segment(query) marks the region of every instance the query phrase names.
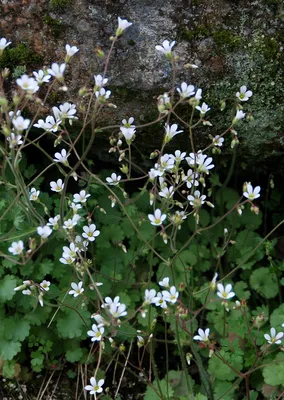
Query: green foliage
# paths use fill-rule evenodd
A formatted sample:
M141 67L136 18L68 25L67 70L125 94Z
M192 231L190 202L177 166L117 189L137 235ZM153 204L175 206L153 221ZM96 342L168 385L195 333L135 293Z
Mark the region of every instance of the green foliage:
M6 48L2 55L0 57L0 68L7 68L11 69L15 73L21 67L28 68L32 66L33 68L37 66L41 66L43 60L41 56L31 51L29 47L25 44L21 43L14 47L10 47Z
M51 9L58 11L63 11L72 4L73 0L50 0L49 4Z
M264 297L270 299L268 298L273 298L277 296L278 292L278 287L277 280L274 274L269 269L269 268L262 267L255 270L252 274L250 278L250 284L253 289Z

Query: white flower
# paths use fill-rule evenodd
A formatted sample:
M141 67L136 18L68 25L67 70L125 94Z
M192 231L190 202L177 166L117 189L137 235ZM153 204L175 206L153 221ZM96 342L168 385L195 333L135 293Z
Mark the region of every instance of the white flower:
M217 291L217 296L223 299L227 300L235 296L235 293L230 291L232 290L232 284L227 284L224 288L223 284L219 283L218 285L217 283L218 293Z
M0 41L0 52L4 50L5 48L11 44L11 42L7 42L6 38L1 38Z
M171 185L168 189L168 187L164 187L159 193L160 197L163 197L168 199L172 197L174 193L174 187L172 186Z
M60 219L60 215L58 215L53 218L49 218L49 222L47 224L48 226L52 226L54 229L58 229L58 223Z
M165 277L164 279L163 277L163 280L159 282L159 285L163 287L168 288L170 287L169 282L169 277Z
M218 273L215 273L213 278L210 284L211 291L212 290L214 290L216 286L216 282L218 277Z
M189 189L194 185L194 186L198 186L199 184L198 179L197 181L198 175L198 174L191 169L190 168L187 172L187 176L186 174L183 178L183 181L186 181L186 184Z
M32 94L39 90L39 87L37 82L33 77L29 77L29 76L25 74L16 80L17 85L21 87L22 89L23 90L30 94Z
M199 335L194 336L193 339L196 340L202 341L204 342L208 342L209 340L210 329L208 328L206 329L205 330L205 331L201 329L198 329L198 333Z
M83 229L84 233L81 235L85 238L90 241L94 241L97 236L99 236L100 232L99 230L96 230L96 225L94 224L92 224L88 226L84 226Z
M25 295L31 295L32 294L31 290L27 289L25 290L24 290L21 292Z
M75 258L71 257L66 254L67 255L62 257L58 260L62 263L66 265L68 264L68 265L72 264L75 260Z
M162 211L160 209L156 209L154 212L154 215L148 214L148 218L149 218L151 224L155 226L160 226L166 218L166 214L162 214Z
M108 79L107 78L103 78L102 75L94 75L95 83L96 88L99 89L106 85L106 84L108 81Z
M198 190L197 189L194 193L194 196L191 195L187 196L188 201L189 199L190 205L191 205L195 208L199 208L202 204L204 204L206 197L205 195L201 195L200 191Z
M260 186L258 186L254 188L252 186L249 182L246 186L246 190L244 191L243 196L247 198L252 201L260 197L260 193L259 195L261 189Z
M56 120L56 121L60 121L60 123L66 119L68 119L70 125L72 125L72 121L79 118L75 116L75 115L77 111L76 109L76 105L71 103L65 102L58 107L54 107L52 108L54 116Z
M233 122L237 122L239 120L243 119L245 117L245 113L241 110L237 110L236 115Z
M24 283L23 284L15 288L14 287L14 291L18 291L21 290L26 289L26 287L31 285L31 281L30 280L26 280L22 282Z
M75 240L75 242L79 249L79 251L86 251L88 246L90 242L87 240L83 240L82 236L76 235Z
M212 160L213 160L212 157L208 157L207 155L199 153L200 154L197 154L196 162L198 166L198 170L199 172L209 174L209 170L215 167L213 166L215 165L211 164ZM193 154L192 152L190 155Z
M40 238L45 239L52 233L52 229L47 225L46 225L42 227L41 226L37 227L37 233L42 237Z
M193 85L187 85L186 81L181 84L181 88L177 88L178 93L179 92L181 99L185 99L189 97L194 95L195 91L195 89Z
M63 76L66 66L66 64L64 63L60 64L60 65L56 63L52 63L51 68L48 68L48 73L53 76L57 79L59 80L63 80Z
M72 46L72 47L68 44L67 43L65 47L66 51L67 59L68 61L73 55L79 51L79 50L76 46Z
M166 56L171 57L172 52L172 48L173 48L176 42L174 41L170 43L168 40L164 40L162 44L163 45L157 45L155 46L156 50L161 52L166 55Z
M24 244L22 240L21 240L17 242L12 242L11 247L9 247L8 251L14 255L18 255L22 254L22 253L24 249Z
M51 77L51 75L47 74L45 71L41 70L37 71L39 72L34 71L33 74L34 75L37 82L40 85L45 82L46 83L48 83Z
M77 253L79 250L79 248L74 244L76 243L71 242L69 246L70 247L64 246L63 247L63 256L64 258L68 258L70 257L74 259L77 257Z
M95 319L96 323L101 326L105 325L106 322L104 318L99 314L94 313L94 314L91 315L91 318Z
M75 214L76 214L78 210L82 208L82 205L78 203L76 205L73 201L70 205L70 209L71 207L74 213Z
M85 190L81 190L79 194L74 194L73 198L73 202L76 203L82 203L82 204L86 203L87 199L87 198L91 196L90 194L86 194L86 191Z
M102 387L104 384L104 379L100 379L97 383L95 377L92 377L90 380L90 385L85 386L85 390L90 391L91 396L92 394L101 393L103 391Z
M145 341L143 337L139 335L137 337L137 343L138 347L143 347L145 343Z
M105 101L107 98L108 100L111 94L111 91L109 90L107 91L103 88L101 88L101 89L95 92L95 96L99 99Z
M166 170L170 170L174 168L174 162L173 158L171 158L169 154L164 154L160 159L160 167ZM155 164L155 168L159 168L159 164Z
M54 159L55 162L59 162L65 165L68 165L68 161L67 159L70 155L69 153L68 155L65 149L62 149L61 152L56 152L54 155L55 158Z
M212 140L213 145L215 146L219 146L219 147L223 146L224 138L219 136L220 135L216 135Z
M176 124L171 125L166 124L165 126L166 134L165 139L165 143L167 143L171 141L174 136L178 134L183 132L183 130L176 130L178 129L178 125Z
M270 330L270 335L268 334L264 334L265 339L267 340L269 344L281 344L281 339L283 338L284 334L283 332L279 332L277 335L276 332L275 328L272 327Z
M25 119L21 116L17 116L17 117L12 119L12 123L17 132L21 132L26 129L28 129L29 125L30 125L30 121L29 119Z
M175 155L171 154L170 153L170 158L171 158L177 163L179 163L185 159L186 153L187 152L181 152L180 150L176 150L174 154Z
M112 173L111 176L106 178L106 182L107 181L109 185L115 185L119 184L120 179L121 181L121 176L116 174L117 173Z
M30 201L37 201L38 199L38 197L40 193L40 191L37 191L36 188L31 188L30 193Z
M73 282L71 284L72 290L71 290L68 292L71 296L72 294L75 298L77 297L84 292L83 283L81 280L78 284L77 284Z
M112 303L109 308L109 313L115 318L119 318L119 317L127 315L126 306L125 304L115 305L117 304Z
M198 89L196 92L195 97L194 97L197 101L201 100L202 96L202 89Z
M146 289L145 292L144 301L144 305L150 304L154 302L155 302L156 294L156 290L154 289Z
M18 145L19 145L23 144L22 135L18 135L12 132L11 132L9 137L7 137L7 141L9 142L9 148L11 149Z
M92 330L91 330L87 332L88 336L91 336L91 340L92 342L96 341L100 341L102 340L102 336L104 332L104 327L102 326L98 326L95 324L92 325Z
M169 291L165 290L162 291L162 293L164 300L173 304L176 303L179 296L179 292L177 290L175 286L172 286Z
M158 306L159 306L164 309L167 308L167 304L163 295L161 294L163 293L158 292L156 297L155 300L156 300L155 305Z
M59 193L63 190L64 186L64 184L62 180L63 179L58 179L55 183L55 181L50 182L50 184L51 190Z
M237 92L236 95L237 98L242 101L248 101L251 96L252 96L253 92L249 90L248 91L246 86L241 86L240 91L241 92Z
M123 34L126 29L132 25L133 24L129 22L125 19L121 19L119 16L118 19L118 27L116 31L116 35L117 37Z
M49 287L51 283L49 281L43 280L40 284L40 288L43 289L45 290L43 291L49 291Z
M135 127L128 127L122 126L124 127L120 127L120 130L125 139L128 144L132 144L131 143L136 132Z
M201 107L199 106L194 107L201 112L200 113L202 116L206 114L206 112L208 112L211 108L204 102L203 102Z
M74 214L76 215L73 215L72 219L67 219L69 220L64 221L63 228L66 229L70 230L75 226L76 226L79 220L80 220L80 216L78 214Z

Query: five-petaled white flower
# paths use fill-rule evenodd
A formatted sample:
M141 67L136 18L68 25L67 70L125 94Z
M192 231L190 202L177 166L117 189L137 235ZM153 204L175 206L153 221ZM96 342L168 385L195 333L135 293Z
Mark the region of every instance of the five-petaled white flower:
M111 95L111 91L110 90L106 91L104 88L100 88L99 90L95 92L96 99L97 97L101 102L105 102L105 100L109 99L110 95Z
M46 71L40 70L38 72L34 71L33 74L34 75L36 80L38 84L39 85L40 85L45 82L46 83L50 81L51 75L49 75Z
M81 235L85 238L90 241L94 241L97 236L99 236L100 232L99 230L96 230L96 225L94 224L92 224L88 226L84 226L83 229L84 233Z
M126 306L125 304L115 305L117 304L112 303L108 309L110 314L115 318L119 318L119 317L127 315Z
M11 42L7 42L6 38L1 38L0 41L0 52L2 52L5 48L11 44Z
M172 186L171 185L168 189L168 187L164 187L159 193L160 197L163 197L168 199L172 197L174 193L174 187Z
M201 107L199 106L194 107L199 111L200 111L201 116L205 115L211 108L204 102L203 102Z
M76 105L68 102L62 103L64 104L59 105L59 108L54 106L53 108L52 106L52 110L56 121L60 121L60 123L66 119L68 119L70 125L72 125L72 121L79 118L75 116L75 115L77 111L76 109Z
M71 57L80 50L75 46L72 46L72 47L68 44L67 43L65 47L66 51L66 61L68 62Z
M68 161L67 159L70 155L69 153L68 155L65 149L62 149L61 152L56 152L54 155L55 158L54 159L55 162L59 162L65 165L68 165Z
M213 145L216 146L220 147L223 146L224 138L219 136L220 135L216 135L212 140Z
M185 99L189 97L194 95L195 91L195 89L193 85L187 85L186 81L181 84L181 88L177 88L177 90L180 95L181 99Z
M119 16L118 19L118 27L116 31L116 35L117 37L122 35L126 29L132 25L132 23L127 21L126 19L121 19Z
M190 205L191 205L195 208L199 208L202 204L204 204L206 197L206 195L201 195L200 191L198 190L197 189L194 193L194 196L191 195L187 196L188 201L189 199Z
M104 332L104 327L99 325L93 324L92 326L92 330L91 330L87 332L88 336L90 336L92 342L96 341L100 341L102 340L102 336Z
M194 95L195 100L200 101L202 97L202 89L198 88L200 89L197 89L195 96Z
M77 215L77 211L82 208L82 205L78 203L75 204L73 201L70 205L70 209L71 207L75 215L76 213Z
M37 82L33 77L29 77L29 76L25 74L16 80L17 85L21 87L21 89L25 91L29 94L32 94L39 90L39 87Z
M171 125L171 126L167 124L165 126L166 133L165 138L165 143L167 143L171 141L174 136L178 134L183 132L183 130L176 130L178 129L178 125L176 124Z
M174 304L176 303L179 296L179 292L177 290L175 286L171 286L169 291L165 290L162 291L162 294L165 301Z
M117 173L112 173L111 176L106 178L106 182L107 181L109 185L118 185L120 180L121 180L121 176L116 174Z
M45 291L49 291L50 288L49 287L51 283L49 281L43 280L40 284L40 288L44 290Z
M166 55L166 56L170 58L172 54L172 49L174 46L176 42L174 41L170 43L168 40L164 40L162 44L163 45L157 45L155 46L156 50L161 52Z
M77 284L74 282L71 283L72 290L71 290L68 292L69 294L75 296L73 297L77 297L84 292L83 283L82 281L81 281Z
M217 286L218 289L217 296L221 298L226 300L230 299L235 296L235 293L230 291L233 289L231 284L227 284L224 288L224 285L220 283L218 283Z
M14 255L18 255L22 254L22 253L24 249L24 244L22 240L21 240L17 242L12 242L11 247L9 247L8 251Z
M241 101L248 101L251 96L252 96L253 92L249 90L248 91L246 86L241 86L240 88L240 92L238 92L236 93L236 97Z
M215 273L213 278L211 282L210 283L210 288L213 290L215 290L216 286L216 282L218 277L218 273Z
M17 116L17 117L12 119L12 122L14 127L16 131L21 132L26 129L28 129L29 125L30 125L30 121L29 119L25 119L21 116Z
M56 63L52 63L51 68L48 68L48 73L53 76L60 81L64 80L63 79L64 72L66 67L66 64L64 63L60 64Z
M11 132L9 137L7 137L7 141L9 142L9 148L11 149L18 145L19 145L23 144L22 135L18 135L12 132Z
M279 332L277 335L276 332L275 328L272 327L270 330L270 335L268 334L264 334L265 339L267 340L269 344L281 344L281 339L283 338L284 334L283 332Z
M199 328L198 331L198 335L194 336L193 339L196 340L206 342L210 341L209 340L210 329L209 328L205 329L205 332L204 330Z
M101 393L103 390L102 386L104 385L104 379L101 379L97 382L95 378L96 377L91 377L90 381L90 385L85 386L85 390L90 391L91 396L92 394Z
M46 225L42 227L41 226L37 227L37 233L40 235L42 239L46 239L52 232L52 229L47 225Z
M91 196L90 194L86 194L86 191L85 190L81 190L79 194L74 194L73 198L73 202L76 203L82 203L82 204L86 203L87 199L87 198Z
M59 224L60 219L60 215L57 215L53 218L49 218L49 222L47 224L48 226L52 226L54 229L58 229L59 225L58 222Z
M162 211L159 209L155 209L153 216L152 214L148 214L148 218L149 218L151 224L155 226L159 226L163 224L163 222L166 218L166 214L162 214Z
M76 226L81 217L77 214L76 214L74 215L73 215L72 219L67 219L69 220L64 221L63 228L66 229L70 230L75 226Z
M243 194L243 196L247 198L252 201L260 197L260 193L259 195L261 189L260 186L256 186L254 189L250 183L247 183L246 186L246 188Z
M161 294L163 293L158 292L156 297L155 300L156 300L155 305L160 307L164 309L167 308L167 304L165 299L163 295Z
M63 179L58 179L55 183L55 181L50 182L50 184L51 190L59 193L63 190L64 186L64 184L62 180Z
M30 198L29 196L30 201L37 201L40 193L39 189L37 192L36 188L31 188L30 193Z
M95 85L97 89L99 89L106 85L108 81L108 78L104 78L103 76L99 74L100 75L94 75Z
M246 114L241 110L237 110L236 114L234 118L233 123L235 123L239 120L243 119L244 118Z
M148 305L152 303L155 303L156 299L156 290L154 289L146 289L145 292L144 301L144 305Z

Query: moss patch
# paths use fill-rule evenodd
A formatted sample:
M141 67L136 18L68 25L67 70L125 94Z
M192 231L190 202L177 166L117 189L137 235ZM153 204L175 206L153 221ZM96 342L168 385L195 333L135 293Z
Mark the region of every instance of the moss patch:
M54 37L54 38L58 38L63 30L64 25L63 25L61 20L54 18L52 18L49 14L45 14L43 18L43 22L50 27L52 33Z
M34 68L36 66L41 66L43 62L43 57L33 52L26 44L20 43L18 46L5 49L3 53L0 58L0 67L3 68L7 67L13 71L20 66L25 66L26 68L30 67Z
M51 9L58 11L62 11L67 7L71 5L73 0L50 0L49 4Z

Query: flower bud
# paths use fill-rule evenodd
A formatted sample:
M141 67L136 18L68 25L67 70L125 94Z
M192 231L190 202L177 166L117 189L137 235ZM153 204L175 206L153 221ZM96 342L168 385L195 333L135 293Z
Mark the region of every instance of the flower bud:
M78 93L80 97L85 97L88 93L88 91L86 87L81 87L83 88L80 88Z
M0 106L2 107L6 107L8 103L7 99L3 96L3 98L1 95L0 100Z
M121 167L120 168L121 172L125 174L127 174L129 171L128 165L126 164L125 164Z
M150 154L150 159L154 159L155 158L159 155L158 151L155 151Z
M15 95L12 100L13 100L14 105L16 106L20 104L20 100L21 101L19 96L17 95Z
M220 110L223 111L224 111L225 107L226 109L226 104L225 100L221 100L220 103Z
M95 55L100 58L104 58L105 54L101 47L96 47L94 50Z
M2 71L2 75L3 79L5 79L9 76L10 72L9 68L4 68Z

